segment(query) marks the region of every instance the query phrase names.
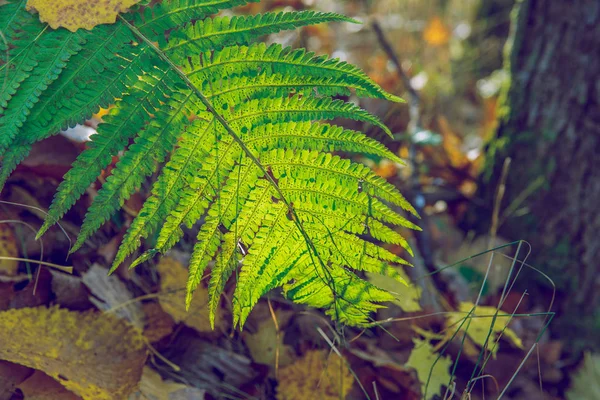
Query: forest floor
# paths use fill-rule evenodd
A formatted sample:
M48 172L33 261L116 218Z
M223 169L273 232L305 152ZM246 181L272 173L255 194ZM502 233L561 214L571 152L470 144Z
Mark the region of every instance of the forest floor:
M35 236L59 182L100 122L102 114L75 129L38 144L9 181L1 197L0 212L0 347L22 355L34 369L0 360L0 399L36 399L119 398L134 389L130 399L408 399L434 398L505 399L562 399L577 360L564 358L563 343L548 330L554 298L550 276L544 286L527 282L520 273L528 269L526 238L504 238L497 234L507 214L515 211L499 197L479 219L490 222L486 231L464 230L465 217L481 206L476 189L485 167L485 144L496 123L496 106L503 80L501 51L507 34L508 8L482 21L476 14L477 1L448 1L445 8L436 3L379 1L321 2L318 6L363 19L364 25L317 26L271 39L291 45L301 45L319 53L328 53L360 66L385 89L408 99L408 104L394 105L374 100L360 104L382 118L397 136L385 143L408 162L405 167L386 160L360 159L379 174L399 187L408 198L421 203L423 234L405 233L416 253L410 260L415 266L402 271L412 283L410 287L369 277L374 283L398 294L398 300L375 314L376 325L367 329L337 326L320 311L292 304L276 291L260 301L242 332L231 327L230 298L235 282L227 284L214 331L208 321L207 288L200 287L188 313L184 306L187 261L193 244L193 230L186 233L186 240L166 256L129 270L123 266L111 277L106 274L129 222L139 212L148 187L128 200L123 210L79 251L67 257L72 239L76 237L87 207L102 184L102 176L62 222L36 242ZM282 6L305 9L315 1L265 1L238 11L255 13ZM372 31L375 20L393 46L391 53ZM402 79L406 79L418 97L418 122L408 109L416 103ZM391 59L394 55L400 59L400 71Z

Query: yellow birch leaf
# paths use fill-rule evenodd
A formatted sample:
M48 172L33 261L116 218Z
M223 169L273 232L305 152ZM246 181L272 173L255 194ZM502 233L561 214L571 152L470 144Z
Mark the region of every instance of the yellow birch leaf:
M584 360L583 365L571 376L571 385L566 394L566 398L569 400L596 400L600 398L600 355L587 353L584 356Z
M41 22L47 22L51 28L55 29L63 27L73 32L80 28L91 30L91 29L100 24L110 24L115 23L118 13L124 12L130 7L137 3L140 0L88 0L84 1L80 0L28 0L26 7L27 11L38 11Z
M495 307L478 306L473 313L470 323L466 320L462 326L461 330L466 331L471 340L480 347L483 347L490 331L492 331L487 346L492 352L494 359L498 350L498 345L494 346L495 340L500 333L517 347L524 348L521 340L512 329L505 327L509 320L510 316L501 316L504 312L500 311L492 327L493 316L497 311ZM459 307L460 314L452 314L448 317L447 324L450 328L450 330L458 328L467 314L473 308L474 304L469 302L462 302Z
M304 400L308 399L331 400L345 399L353 384L353 376L346 366L345 361L334 353L330 353L326 351L313 350L307 352L302 358L279 371L277 393L277 400Z
M447 356L441 356L434 352L433 348L428 340L413 339L415 345L405 366L417 370L418 379L421 383L422 395L426 400L432 399L436 395L440 394L442 387L447 385L450 380L449 369L453 361Z
M0 275L14 276L17 274L19 265L18 261L7 259L2 259L3 257L12 258L18 257L19 255L16 238L9 224L5 223L0 223Z
M209 318L208 295L208 290L201 284L194 293L194 297L188 311L186 311L185 303L186 285L188 275L188 271L182 264L170 257L163 257L157 267L161 278L160 295L160 304L164 311L171 315L177 323L181 322L201 332L207 332L212 331ZM220 326L223 322L223 318L220 317L220 311L218 308L215 318L215 326Z
M257 332L253 334L244 331L243 336L251 356L255 362L275 367L276 363L276 353L279 349L279 358L278 363L279 367L284 367L290 364L293 360L293 351L292 347L283 344L284 332L280 332L278 340L277 335L277 330L274 322L271 318L263 320L259 325ZM277 320L281 323L281 312L276 312Z
M77 312L56 308L37 307L17 309L0 312L0 359L27 366L42 371L62 384L65 388L86 400L109 400L126 398L138 385L147 355L142 334L129 323L112 315L93 312Z

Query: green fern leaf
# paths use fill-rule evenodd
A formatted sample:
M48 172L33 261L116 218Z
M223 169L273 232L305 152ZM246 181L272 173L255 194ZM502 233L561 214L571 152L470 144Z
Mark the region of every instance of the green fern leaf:
M397 189L366 167L331 153L336 152L371 154L401 163L399 158L374 139L325 121L348 119L371 124L392 134L378 118L355 105L333 97L351 95L401 101L378 86L363 71L345 62L274 44L252 43L267 34L330 21L355 22L338 14L307 11L231 17L209 15L251 2L246 0L168 0L136 6L113 25L101 25L89 31L50 30L24 10L25 1L12 0L0 9L0 27L9 44L1 43L0 140L0 187L35 143L86 119L100 107L113 107L61 183L39 236L64 215L116 156L120 157L90 206L73 250L80 248L152 174L158 173L150 195L128 228L112 265L112 271L138 250L143 239L155 234L155 244L131 263L132 267L170 250L183 236L183 228L199 225L189 268L187 304L210 265L209 302L211 325L226 283L235 272L238 281L233 298L234 321L241 327L260 297L279 286L287 297L299 303L322 308L332 317L347 324L369 325L369 313L395 297L361 279L358 274L375 273L403 282L395 267L409 263L372 240L399 245L412 253L399 228L419 229L399 212L417 214Z

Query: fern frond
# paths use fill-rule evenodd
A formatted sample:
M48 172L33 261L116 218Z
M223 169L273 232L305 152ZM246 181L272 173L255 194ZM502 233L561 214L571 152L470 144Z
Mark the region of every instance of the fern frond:
M419 229L398 212L417 213L397 189L366 167L331 153L339 151L380 156L402 163L400 159L381 144L362 133L336 126L333 121L348 119L372 124L391 134L388 128L375 116L353 104L334 98L349 95L402 101L382 89L361 70L345 62L275 44L253 43L263 35L324 22L353 20L336 14L308 11L233 17L209 15L254 0L168 0L136 6L116 23L74 33L63 30L51 31L24 10L25 0L11 0L0 9L0 27L9 44L1 43L0 142L0 186L29 152L33 144L89 117L100 107L113 106L60 185L39 236L66 213L117 155L118 161L89 208L73 251L112 217L149 176L158 173L151 194L129 226L112 265L111 271L139 249L142 240L156 234L153 246L132 262L131 267L170 250L183 236L184 227L199 226L189 268L187 304L210 265L209 302L211 325L226 281L239 269L233 301L234 320L241 328L260 296L280 286L287 297L297 302L326 309L327 313L345 324L368 325L369 313L394 297L361 279L357 274L371 271L402 281L394 266L409 263L372 240L399 245L412 252L399 228Z

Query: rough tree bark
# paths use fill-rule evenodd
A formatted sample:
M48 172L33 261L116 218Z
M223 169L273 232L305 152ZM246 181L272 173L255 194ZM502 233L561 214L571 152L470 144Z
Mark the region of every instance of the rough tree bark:
M511 37L507 46L506 65L511 77L501 102L500 121L495 138L490 142L488 159L492 162L482 192L487 204L492 204L504 161L509 156L512 160L501 209L515 212L504 221L500 232L509 239L525 239L532 244L532 263L549 273L562 291L565 301L561 305L563 317L555 327L564 333L581 334L583 329L594 344L600 346L597 339L600 329L600 176L600 0L520 0L515 7Z

